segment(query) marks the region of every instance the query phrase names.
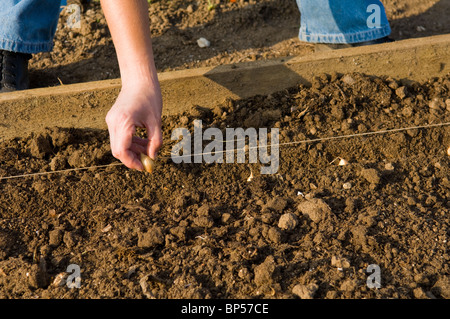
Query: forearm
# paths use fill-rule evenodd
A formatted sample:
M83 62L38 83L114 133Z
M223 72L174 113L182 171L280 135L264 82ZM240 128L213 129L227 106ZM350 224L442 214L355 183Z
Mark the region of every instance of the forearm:
M110 135L112 154L130 168L142 170L143 166L140 160L140 154L144 153L155 159L158 151L162 144L161 120L162 104L162 98L154 62L148 13L148 5L147 0L101 0L102 6L114 43L120 68L122 83L122 89L116 101L109 111L105 118ZM147 128L147 138L143 139L135 136L136 127Z
M158 85L156 68L154 62L148 13L148 4L146 0L101 0L102 6L115 47L119 64L121 75L123 88L138 88L143 86L150 87Z

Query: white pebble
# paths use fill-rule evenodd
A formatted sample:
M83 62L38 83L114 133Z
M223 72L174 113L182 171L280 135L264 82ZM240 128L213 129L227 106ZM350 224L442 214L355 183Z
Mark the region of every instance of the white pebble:
M420 32L426 31L426 28L420 25L416 27L416 29L419 33Z
M197 40L197 43L200 48L209 47L211 42L206 39L202 37Z
M344 183L343 186L344 189L350 189L352 187L351 183L347 182L348 183Z
M346 162L346 160L341 158L339 162L339 166L344 166L349 164L347 160Z

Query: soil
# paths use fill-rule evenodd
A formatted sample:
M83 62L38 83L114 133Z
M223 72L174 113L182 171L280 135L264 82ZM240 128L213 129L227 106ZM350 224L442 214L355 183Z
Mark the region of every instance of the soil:
M449 161L450 131L449 126L431 127L327 140L322 138L450 122L450 75L420 83L354 73L317 75L310 88L300 85L271 95L225 101L209 111L195 106L190 112L162 118L165 143L153 174L129 170L120 165L81 170L77 168L116 163L109 150L108 131L51 127L45 132L3 142L0 146L0 177L42 172L51 174L0 180L0 298L328 298L450 298L449 257L448 253L450 177ZM175 141L169 142L173 129L181 126L193 130L193 120L203 120L203 128L250 127L280 128L281 145L279 169L276 174L260 175L260 163L175 164L168 156ZM66 284L72 278L69 264L78 266L81 273L80 287L70 289ZM382 287L372 288L372 272L378 268ZM76 168L65 173L57 170Z
M310 54L314 51L314 45L299 41L297 37L300 23L300 13L294 0L238 0L233 3L227 0L215 0L216 6L214 10L208 10L208 1L193 0L151 1L149 9L156 65L159 72L172 70L192 68ZM32 88L118 78L120 75L114 48L107 25L98 1L92 1L82 14L80 28L71 28L67 22L71 14L66 9L62 11L54 41L54 51L35 55L30 62ZM447 19L450 14L450 2L442 0L383 0L392 30L391 38L397 40L422 37L450 33L450 26ZM196 42L202 36L210 41L210 47L200 48ZM69 0L68 4L79 3L79 0Z

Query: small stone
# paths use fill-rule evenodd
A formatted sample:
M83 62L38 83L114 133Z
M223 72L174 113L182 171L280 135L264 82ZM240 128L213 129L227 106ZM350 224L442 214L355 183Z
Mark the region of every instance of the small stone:
M285 230L292 230L297 226L298 222L297 216L291 213L286 213L281 216L279 220L278 227Z
M208 216L199 216L195 218L194 219L194 224L200 227L209 228L213 226L214 225L214 221L213 221L212 217Z
M407 135L409 135L411 137L416 137L418 135L419 131L418 129L410 129L406 131Z
M211 42L206 39L202 37L197 40L198 47L199 46L201 48L209 47Z
M406 87L404 86L402 86L398 88L395 91L396 95L401 99L403 99L407 96L408 92Z
M59 246L63 239L63 230L59 229L56 229L49 232L49 245L55 247Z
M351 75L347 74L345 75L341 78L342 82L346 83L348 85L352 85L356 82L354 78Z
M308 216L313 222L317 223L319 222L332 212L331 209L326 202L320 199L314 198L311 199L303 202L298 205L298 210L303 214Z
M344 269L350 267L350 263L348 260L348 259L342 257L332 256L331 261L331 265L335 267Z
M414 197L409 196L408 198L407 196L407 203L409 206L413 206L417 205L417 203Z
M192 4L188 5L188 7L186 8L186 12L189 13L193 13L194 9Z
M232 217L230 213L224 213L221 217L222 222L224 223L228 223L231 219L231 217Z
M395 170L394 169L394 168L393 164L389 162L390 163L386 163L385 165L385 169L389 171Z
M243 279L247 280L251 278L251 275L248 269L249 268L244 267L242 268L238 271L238 276L242 279Z
M376 185L380 183L380 176L377 170L372 168L368 168L370 169L363 169L360 173L360 175L370 183Z
M281 241L282 235L280 231L276 228L275 227L271 227L269 230L267 235L269 240L275 243L280 243Z
M58 156L53 157L49 164L52 171L55 171L64 169L66 166L67 161L65 157L60 155L56 155Z
M416 27L416 31L421 32L427 31L426 30L426 28L420 25L419 25Z
M416 299L430 299L427 295L425 291L422 288L418 287L413 290L413 294Z
M265 207L269 209L277 212L281 212L286 208L287 204L287 200L281 197L276 197L269 201Z
M343 186L344 189L350 189L352 186L352 184L348 182L346 183L344 183Z
M292 292L300 298L303 299L313 299L315 294L318 289L318 285L314 283L311 283L307 285L298 284L293 287Z
M346 292L350 292L354 291L357 287L358 286L356 280L352 279L347 279L341 284L340 288L341 290Z
M391 83L390 81L388 85L391 89L395 90L398 89L399 85L398 84L395 80L391 80Z
M406 117L411 117L413 114L413 109L410 107L406 107L402 110L402 114Z
M428 105L430 109L438 110L442 110L444 106L444 101L443 103L442 99L435 97L430 101Z
M363 133L367 132L367 130L368 130L366 125L364 123L360 123L357 127L358 132Z
M427 299L426 294L425 296L425 291L422 290L424 289L417 287L419 288L414 289L413 292L414 298L419 299Z

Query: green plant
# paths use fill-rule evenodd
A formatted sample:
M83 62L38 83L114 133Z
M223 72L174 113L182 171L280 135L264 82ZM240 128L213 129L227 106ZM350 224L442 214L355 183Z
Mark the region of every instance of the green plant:
M212 2L211 0L207 0L208 2L208 10L210 11L215 9L216 8L216 4L212 3Z

